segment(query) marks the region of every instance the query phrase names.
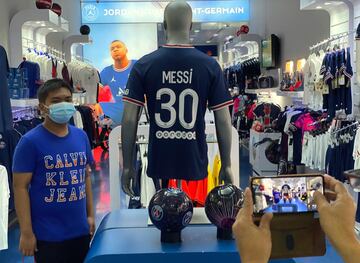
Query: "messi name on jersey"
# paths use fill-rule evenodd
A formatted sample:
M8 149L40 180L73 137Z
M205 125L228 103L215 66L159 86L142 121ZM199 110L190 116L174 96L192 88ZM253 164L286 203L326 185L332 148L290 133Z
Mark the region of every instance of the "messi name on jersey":
M163 71L162 77L163 76L162 80L163 84L169 83L170 84L191 84L192 82L193 69L188 70L190 71Z

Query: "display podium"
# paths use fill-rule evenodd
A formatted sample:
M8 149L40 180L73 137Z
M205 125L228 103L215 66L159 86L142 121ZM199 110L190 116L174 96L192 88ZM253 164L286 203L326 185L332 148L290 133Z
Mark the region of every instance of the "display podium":
M192 225L186 228L182 232L182 238L183 242L178 244L162 244L160 241L160 231L154 227L148 225L148 218L147 209L132 210L122 209L111 212L104 218L96 232L89 252L85 261L87 263L104 263L121 262L142 263L161 262L182 263L201 262L212 263L227 262L236 263L241 261L237 251L235 241L220 241L216 239L216 227L209 224L205 225ZM277 260L271 260L270 263L304 263L308 262L317 263L328 263L343 262L332 247L328 246L327 253L324 257Z

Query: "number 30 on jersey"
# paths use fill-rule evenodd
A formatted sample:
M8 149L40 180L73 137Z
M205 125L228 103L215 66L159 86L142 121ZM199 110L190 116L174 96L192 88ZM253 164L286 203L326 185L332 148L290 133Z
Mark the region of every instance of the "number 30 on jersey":
M157 100L161 100L162 96L166 95L170 96L170 101L161 104L161 109L166 110L170 112L170 120L166 122L162 120L160 112L155 114L155 120L157 125L162 128L167 129L171 128L175 124L178 117L180 123L183 128L188 130L193 129L196 122L197 113L199 100L198 94L194 90L190 89L186 89L180 93L179 98L179 104L178 115L174 107L177 97L174 91L168 88L163 88L158 90L156 97ZM192 105L191 109L192 117L190 122L186 122L185 117L185 98L189 95L192 99Z

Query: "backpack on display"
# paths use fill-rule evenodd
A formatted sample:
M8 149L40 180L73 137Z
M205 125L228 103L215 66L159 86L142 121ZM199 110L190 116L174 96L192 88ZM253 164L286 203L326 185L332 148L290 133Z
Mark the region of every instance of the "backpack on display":
M59 16L61 16L62 12L62 8L59 4L55 3L54 2L51 8L51 10Z
M254 148L258 147L258 146L267 142L269 142L269 144L265 150L265 155L269 162L270 162L273 164L279 164L281 155L281 145L279 144L279 140L273 140L269 138L266 138L261 141L257 143L254 144Z
M39 9L51 9L53 5L52 0L36 0L36 7Z

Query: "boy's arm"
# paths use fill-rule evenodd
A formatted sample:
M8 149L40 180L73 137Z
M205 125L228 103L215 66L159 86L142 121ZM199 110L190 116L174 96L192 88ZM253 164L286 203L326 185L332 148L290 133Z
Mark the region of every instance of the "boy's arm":
M19 249L23 255L28 256L33 256L36 249L36 239L33 231L31 217L31 213L30 200L28 191L28 187L30 183L32 177L32 173L13 173L13 182L15 202L15 206L18 220L19 220L21 234L20 239Z
M94 235L95 229L95 221L93 203L93 197L91 181L91 170L90 165L87 165L86 168L86 198L87 212L87 216L90 229L90 235Z

